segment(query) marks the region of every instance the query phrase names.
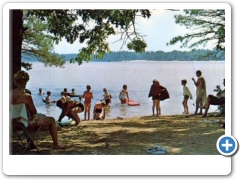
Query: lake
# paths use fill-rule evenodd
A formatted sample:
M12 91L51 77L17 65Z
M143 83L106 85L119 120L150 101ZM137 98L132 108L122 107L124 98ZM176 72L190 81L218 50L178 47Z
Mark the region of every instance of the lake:
M86 89L86 85L91 85L94 98L92 101L92 108L93 110L94 103L103 99L103 88L107 88L112 96L112 103L111 108L107 110L106 119L120 117L124 118L136 116L152 115L152 99L147 97L154 78L157 79L161 85L166 87L168 90L171 98L161 102L162 115L182 114L183 110L182 103L183 100L181 80L186 78L187 82L187 85L193 95L193 100L188 100L189 110L190 113L194 113L195 107L194 105L196 96L195 94L196 88L191 78L197 78L195 74L196 70L201 70L202 74L206 81L207 90L207 94L215 94L214 90L217 84L223 87L222 83L225 76L225 61L166 61L162 62L150 61L126 61L124 62L96 62L84 63L81 65L66 63L65 68L49 67L45 67L42 63L38 62L32 63L33 69L29 71L30 79L26 87L31 90L33 99L38 112L45 114L48 116L53 116L57 120L61 112L61 111L55 104L47 105L41 101L46 98L46 94L42 95L38 95L38 89L42 88L44 92L51 91L52 93L51 99L56 100L60 98L60 94L64 88L68 88L69 93L73 87L78 94L82 94ZM133 106L121 105L119 99L119 93L125 83L128 86L129 98L139 102L141 106ZM209 112L215 111L217 106L211 106ZM79 113L80 119L83 119L83 113ZM91 120L92 118L92 110L91 111ZM79 98L71 98L77 100Z

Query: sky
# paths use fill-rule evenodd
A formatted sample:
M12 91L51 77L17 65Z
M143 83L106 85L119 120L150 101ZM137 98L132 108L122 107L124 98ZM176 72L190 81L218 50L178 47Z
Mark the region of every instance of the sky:
M178 13L182 13L182 10L178 11L173 11L161 9L150 10L152 13L150 19L144 18L138 18L136 22L136 27L141 34L144 35L144 39L147 43L147 47L144 51L158 51L160 50L165 52L169 52L175 50L185 51L189 51L191 49L185 48L180 48L181 44L179 43L172 45L167 45L173 37L186 34L190 30L187 30L185 26L181 26L175 23L174 15ZM64 38L58 45L55 45L54 51L59 54L78 53L79 49L85 46L77 41L73 44L68 44ZM120 36L113 35L108 38L108 41L111 51L116 51L127 50L126 43L121 50L123 41L118 41L120 38ZM214 47L210 42L206 48L211 49Z

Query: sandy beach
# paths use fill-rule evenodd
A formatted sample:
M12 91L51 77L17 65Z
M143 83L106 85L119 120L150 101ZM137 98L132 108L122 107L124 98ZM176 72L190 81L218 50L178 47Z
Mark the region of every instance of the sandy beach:
M203 118L200 114L196 116L190 115L152 116L143 116L123 119L119 118L103 120L97 120L81 121L79 126L68 125L63 127L58 133L60 143L68 147L64 150L57 150L53 149L52 139L47 129L40 130L35 140L36 144L40 151L39 153L35 150L37 149L27 150L25 154L32 155L40 154L41 155L148 155L147 149L155 145L161 146L167 149L166 155L218 155L219 153L216 148L216 141L220 136L226 134L221 124L225 121L225 117L213 114L208 117ZM14 133L10 138L10 154L15 155L22 154L23 147L21 143L17 141L17 137Z

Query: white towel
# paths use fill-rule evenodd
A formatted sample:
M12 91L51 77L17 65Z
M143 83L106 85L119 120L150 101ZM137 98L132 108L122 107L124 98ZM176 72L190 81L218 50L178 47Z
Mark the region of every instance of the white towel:
M28 118L25 104L17 104L15 105L11 105L10 108L10 116L11 120L15 118L19 118L19 122L23 123L26 128L28 125Z
M206 102L207 98L206 83L206 82L204 78L203 79L203 88L204 94L202 100L203 106Z

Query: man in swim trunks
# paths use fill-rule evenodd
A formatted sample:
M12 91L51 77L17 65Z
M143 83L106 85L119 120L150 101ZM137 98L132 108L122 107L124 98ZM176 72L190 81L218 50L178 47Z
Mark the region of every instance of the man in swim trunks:
M196 87L196 109L194 114L197 115L198 110L200 107L200 113L198 114L202 115L202 108L201 108L206 101L206 83L204 77L203 78L202 73L199 69L197 72L196 70L196 75L198 78L196 82L194 78L191 79L193 80Z
M102 120L105 119L106 111L105 113L106 109L106 104L103 100L102 102L97 102L94 107L93 114L93 119L97 120L101 120L100 119ZM102 114L104 115L100 116L102 112L104 113Z
M80 123L80 119L78 115L78 113L80 113L84 111L84 107L83 104L75 101L68 101L64 102L60 99L61 100L58 100L56 104L58 107L62 109L62 111L59 117L58 121L60 126L61 126L61 121L65 115L66 116L67 116L72 119L76 121L75 125L78 125Z

